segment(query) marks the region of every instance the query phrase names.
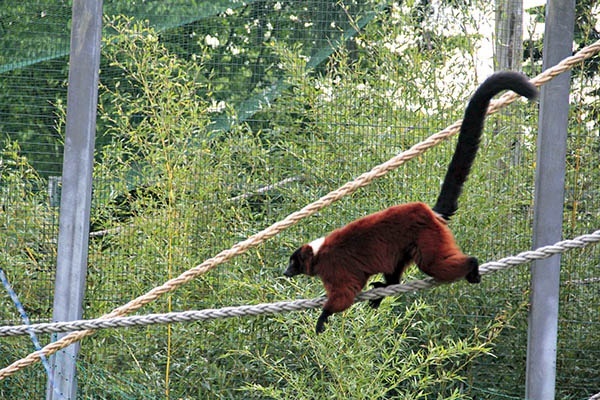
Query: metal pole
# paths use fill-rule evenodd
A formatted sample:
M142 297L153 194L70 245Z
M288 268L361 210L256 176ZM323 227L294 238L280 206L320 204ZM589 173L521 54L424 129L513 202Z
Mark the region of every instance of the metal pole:
M59 226L57 261L53 314L53 321L65 321L81 319L87 268L90 206L91 202L92 172L97 106L98 84L102 20L102 0L74 0L72 10L72 23L70 49L70 59L67 100L66 135L65 139ZM76 360L79 347L78 343L57 352L51 359L52 375L48 380L47 400L75 399L77 391L76 372Z
M535 248L561 240L563 213L566 146L568 119L570 83L570 74L566 72L542 87L539 117L539 131L537 143L537 165L535 183L535 198L533 246ZM560 263L561 259L558 255L545 260L536 261L531 268L532 275L531 308L529 320L526 377L526 398L532 400L555 399L556 358L558 322ZM546 7L546 19L543 54L543 70L554 65L564 58L572 54L575 0L548 0Z

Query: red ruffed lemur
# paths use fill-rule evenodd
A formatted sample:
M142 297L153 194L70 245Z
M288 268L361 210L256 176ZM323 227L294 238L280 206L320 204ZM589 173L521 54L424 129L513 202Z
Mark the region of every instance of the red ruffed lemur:
M349 308L372 275L382 273L386 282L373 282L374 287L383 287L399 283L402 274L412 261L424 272L440 282L449 282L464 278L471 283L480 283L478 259L463 254L457 245L447 223L458 207L457 201L470 171L478 150L487 110L491 99L502 90L511 90L532 100L537 96L537 88L523 75L516 72L500 72L492 75L481 84L472 97L466 108L455 151L451 160L436 203L432 209L421 201L394 206L356 220L322 238L301 246L291 256L284 276L290 277L300 274L320 277L327 293L327 299L316 325L316 333L322 332L330 315ZM370 301L372 307L377 308L382 300Z

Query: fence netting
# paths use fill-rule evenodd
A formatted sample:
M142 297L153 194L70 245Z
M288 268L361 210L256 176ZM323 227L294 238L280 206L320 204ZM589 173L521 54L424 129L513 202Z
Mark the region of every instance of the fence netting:
M89 252L84 319L102 315L260 230L459 119L475 86L494 70L495 11L489 2L279 1L105 1ZM481 285L456 284L385 300L377 312L362 304L333 317L324 336L313 336L317 311L241 319L102 331L83 341L78 364L79 398L438 398L522 398L524 394L528 302L530 287L528 266L485 277ZM23 0L0 9L0 210L1 266L33 323L52 319L67 87L71 10L69 2ZM318 279L287 279L281 274L293 249L361 216L404 201L434 202L454 147L450 140L254 249L143 308L140 313L175 311L314 297L324 292ZM538 105L519 102L487 120L482 147L451 227L462 249L484 261L493 260L531 248ZM557 398L583 399L598 391L600 346L595 334L600 318L600 249L591 248L562 255L557 385ZM565 191L564 239L591 232L600 227L597 64L593 61L573 70ZM525 10L522 70L531 77L541 70L543 7ZM44 398L46 389L45 370L38 364L0 382L0 398ZM5 366L34 350L29 337L5 338L0 345L0 363ZM579 21L576 42L581 47L592 40L597 17L590 8ZM0 288L0 323L21 324L19 312ZM48 335L39 336L43 344L53 339ZM412 268L407 279L421 276Z

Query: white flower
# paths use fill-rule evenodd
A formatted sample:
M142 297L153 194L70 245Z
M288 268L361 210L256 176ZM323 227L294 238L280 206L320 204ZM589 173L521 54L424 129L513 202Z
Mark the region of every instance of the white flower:
M321 101L327 102L331 102L333 99L333 88L320 82L316 82L315 88L321 92L318 97Z
M390 52L401 55L400 54L404 53L414 41L414 40L406 35L399 34L395 37L393 41L385 43L384 45Z
M217 48L220 44L219 39L216 37L214 37L209 34L207 34L205 38L205 42L207 46L209 46L213 48Z
M218 101L214 100L215 99L211 100L211 105L207 108L207 112L210 113L219 113L226 109L226 103L223 101L216 102Z
M331 102L333 99L333 89L330 87L321 87L321 92L323 92L319 95L319 99L320 99L325 102Z
M592 120L589 121L585 123L586 127L589 131L593 131L596 129L594 129L596 125L596 121Z
M355 39L355 44L356 42L357 46L364 48L367 48L367 44L361 38L357 37Z
M272 35L273 27L271 23L269 21L266 25L267 30L264 34L264 36L265 40L266 40L270 39Z
M282 4L280 2L276 2L274 6L274 10L276 11L280 11L282 7Z

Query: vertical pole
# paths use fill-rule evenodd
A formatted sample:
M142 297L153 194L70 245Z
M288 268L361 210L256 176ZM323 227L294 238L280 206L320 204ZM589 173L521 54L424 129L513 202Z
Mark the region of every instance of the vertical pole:
M68 87L66 126L59 224L59 231L53 314L53 321L65 321L81 319L82 311L87 265L93 158L96 119L102 19L102 0L73 0ZM77 391L76 374L76 360L79 347L78 343L57 352L51 359L52 375L48 380L47 400L75 399Z
M565 72L544 86L541 91L539 119L539 131L537 143L537 165L535 183L534 240L534 248L554 243L561 240L564 194L566 144L569 106L570 74ZM532 276L531 307L529 319L526 377L526 398L532 400L555 399L556 358L558 326L560 255L536 262L531 267ZM546 7L546 19L543 54L543 69L553 66L562 59L572 54L575 0L548 0Z
M495 46L495 60L494 70L499 71L506 70L521 71L523 48L523 0L495 0L495 31L496 35Z

